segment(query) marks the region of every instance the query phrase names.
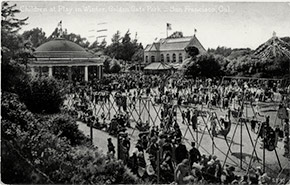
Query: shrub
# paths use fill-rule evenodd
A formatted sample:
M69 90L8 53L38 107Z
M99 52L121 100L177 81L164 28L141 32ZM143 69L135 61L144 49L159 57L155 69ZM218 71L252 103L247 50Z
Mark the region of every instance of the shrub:
M219 62L220 59L212 54L203 54L205 55L200 55L195 58L192 58L192 60L190 64L187 69L186 68L185 74L193 77L215 77L221 75L221 66Z
M76 145L85 144L90 140L78 129L78 125L77 125L75 120L69 115L65 114L54 115L49 121L50 123L50 129L52 132L54 134L60 137L65 137L69 142L70 140L71 145L75 146Z
M51 78L35 78L30 81L29 86L28 86L22 91L24 92L19 94L20 98L26 105L28 109L34 113L45 113L50 114L59 112L64 100L64 94L63 94L61 86L55 79Z

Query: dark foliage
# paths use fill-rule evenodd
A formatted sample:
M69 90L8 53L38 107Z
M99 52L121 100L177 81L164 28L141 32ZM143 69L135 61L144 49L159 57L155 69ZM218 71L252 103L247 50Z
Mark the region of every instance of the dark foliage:
M59 112L62 105L63 105L64 95L62 91L61 85L55 79L51 78L47 78L43 77L44 78L40 78L32 79L22 91L20 95L20 99L25 103L29 110L35 113L47 113L45 114L57 113Z
M75 146L76 145L85 144L89 142L89 139L79 130L75 120L70 116L66 114L58 114L60 115L56 115L50 118L49 123L50 121L50 131L54 134L60 137L65 137L69 142L70 140L71 145Z
M214 77L219 76L222 74L221 69L221 65L220 65L218 60L214 55L206 54L205 55L201 55L191 61L191 66L190 64L184 74L192 77L198 77L196 76L205 77Z
M60 125L53 125L61 129L68 129L76 134L75 124L71 122L71 118L67 115L63 116L56 116L51 118L51 121L47 121L40 116L36 118L31 112L27 110L25 105L19 102L17 95L4 92L2 95L2 101L1 108L2 112L1 147L1 181L7 184L70 184L97 184L136 183L140 182L137 177L131 174L121 161L117 161L114 159L109 159L94 148L81 145L73 147L66 137L62 137L63 132L55 130L58 128L51 129L50 124L52 123ZM66 135L70 135L73 133L67 132Z

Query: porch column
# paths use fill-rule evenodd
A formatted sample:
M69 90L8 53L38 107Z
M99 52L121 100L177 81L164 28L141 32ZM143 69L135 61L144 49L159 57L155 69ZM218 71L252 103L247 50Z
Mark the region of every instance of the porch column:
M102 76L102 66L101 65L97 66L98 68L98 79L101 79L102 78L101 74Z
M53 76L53 67L52 66L48 66L49 70L48 72L48 76L51 77Z
M88 66L84 66L85 71L84 75L86 76L84 76L86 83L88 80Z
M72 66L68 66L68 80L71 81L72 81Z

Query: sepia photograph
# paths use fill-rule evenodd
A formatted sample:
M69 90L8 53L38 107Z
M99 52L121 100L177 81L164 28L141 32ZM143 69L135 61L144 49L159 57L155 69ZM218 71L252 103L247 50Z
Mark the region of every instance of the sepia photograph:
M270 185L275 184L290 185L290 55L290 2L271 2L173 1L27 1L1 1L1 180L1 184L139 184L205 185L209 184Z

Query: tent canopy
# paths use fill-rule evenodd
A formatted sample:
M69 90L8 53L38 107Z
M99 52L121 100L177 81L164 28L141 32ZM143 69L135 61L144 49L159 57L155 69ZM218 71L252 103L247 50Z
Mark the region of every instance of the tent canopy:
M174 68L170 65L164 62L154 62L152 63L151 63L144 68L144 70L160 71L165 70L170 70Z

